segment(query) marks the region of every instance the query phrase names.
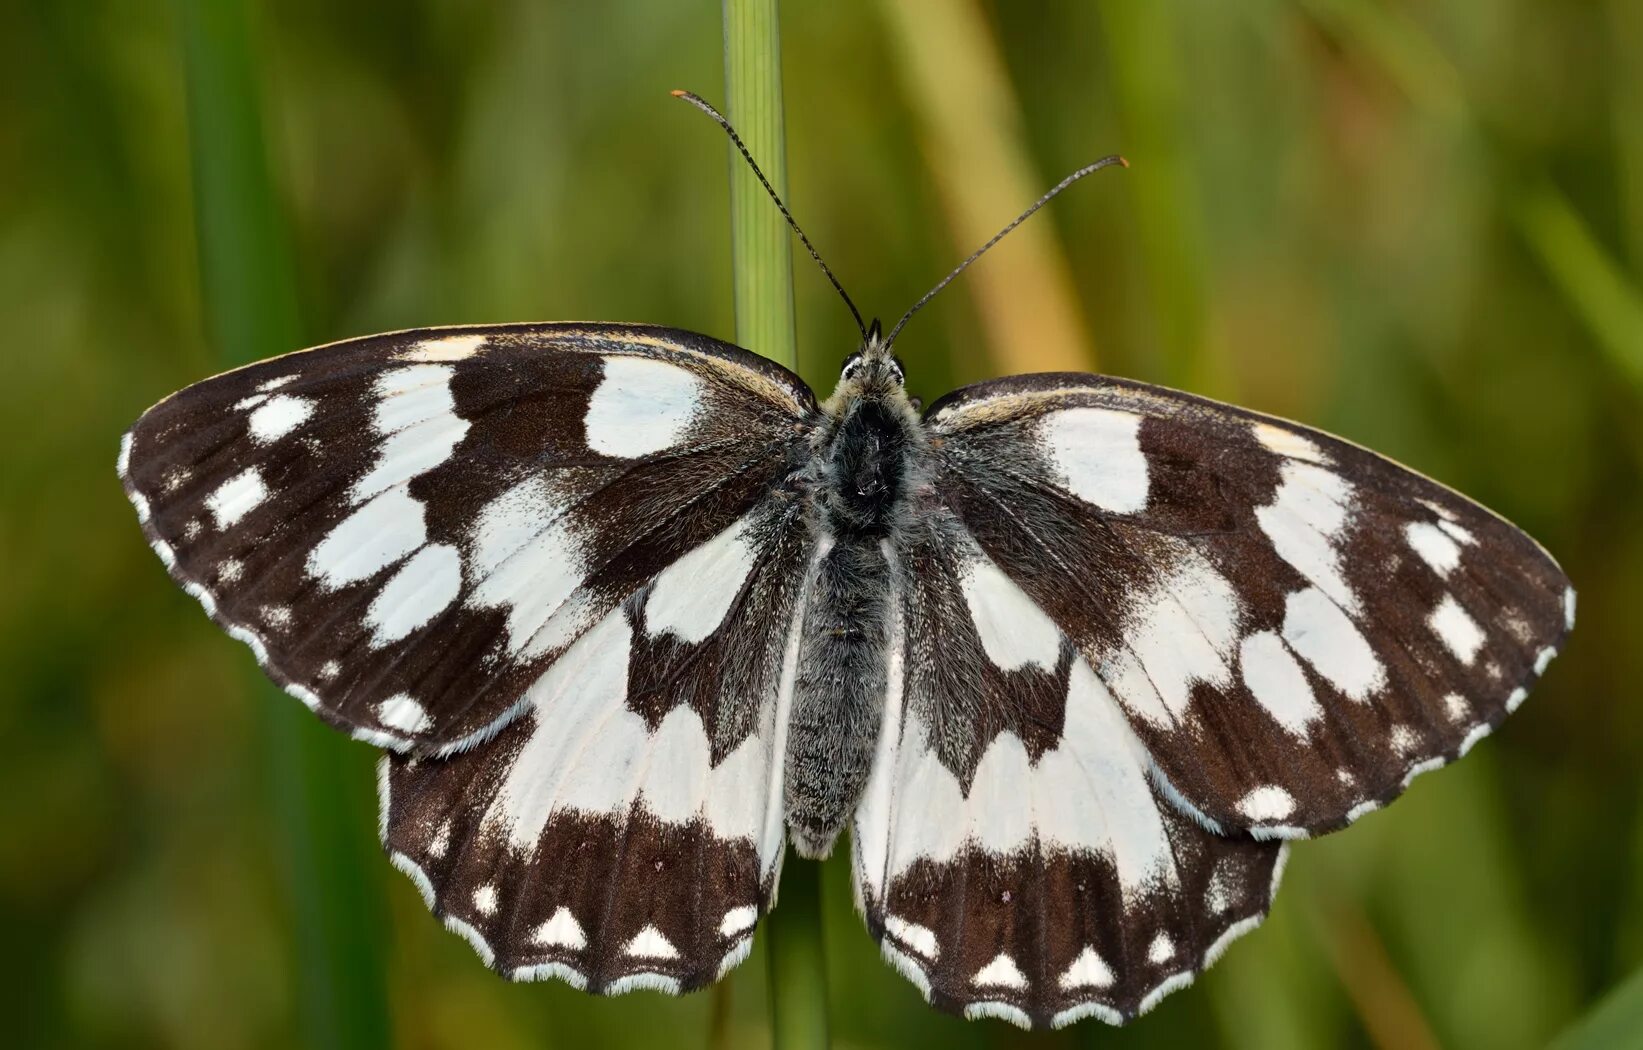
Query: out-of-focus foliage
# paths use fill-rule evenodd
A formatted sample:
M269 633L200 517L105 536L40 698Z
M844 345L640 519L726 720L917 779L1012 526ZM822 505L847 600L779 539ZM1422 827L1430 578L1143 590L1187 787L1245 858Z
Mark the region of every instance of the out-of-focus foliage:
M1445 4L1395 0L1060 0L1039 4L847 0L787 6L783 21L791 204L863 309L893 317L973 245L972 223L1004 220L1068 169L1117 149L1134 163L1070 192L928 308L900 340L915 392L928 397L1035 360L1034 318L1054 320L1042 352L1063 366L1068 331L1102 370L1173 383L1334 429L1455 485L1527 527L1561 559L1581 590L1581 626L1533 699L1494 739L1348 832L1296 848L1274 915L1195 986L1120 1033L1090 1023L1056 1037L1065 1045L1538 1047L1571 1026L1643 962L1643 655L1635 606L1643 584L1643 8L1634 2ZM118 434L150 402L216 368L201 309L181 53L171 7L148 0L18 0L0 7L0 551L0 980L8 1046L299 1046L304 960L274 817L291 787L272 776L264 693L250 688L250 654L214 629L147 552L112 473ZM715 129L666 90L721 95L720 8L707 0L579 4L279 0L254 11L268 150L293 236L307 342L422 324L533 319L637 319L732 335L725 145ZM561 986L507 986L427 916L410 883L375 861L365 877L389 914L380 951L398 1046L766 1045L763 953L706 995L594 1000ZM877 956L852 909L845 865L823 871L833 1028L842 1046L1015 1044L1014 1029L937 1016ZM824 387L854 338L848 315L799 256L797 315L802 369ZM325 738L366 792L374 758L364 745ZM1570 1038L1639 1038L1600 1013ZM1009 308L1047 281L1062 289L1044 311ZM318 842L318 865L356 865L359 851ZM939 92L977 100L974 120L952 120Z

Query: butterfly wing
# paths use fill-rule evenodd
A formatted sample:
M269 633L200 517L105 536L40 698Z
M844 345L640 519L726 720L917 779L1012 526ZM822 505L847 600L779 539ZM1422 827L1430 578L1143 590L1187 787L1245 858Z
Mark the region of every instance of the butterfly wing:
M814 543L794 503L774 499L761 506L737 540L724 533L688 554L588 630L526 693L526 711L483 747L445 757L385 756L380 774L383 839L396 865L413 877L433 911L470 940L487 964L516 981L557 977L586 990L612 994L638 988L682 992L710 983L747 956L755 923L772 902L783 844L782 761L798 652L798 611Z
M795 425L814 411L814 396L792 373L735 347L685 332L644 326L544 324L422 330L351 340L252 365L189 387L146 412L121 442L120 473L150 542L175 577L228 632L248 643L271 678L333 724L386 747L443 755L487 738L528 704L527 691L579 637L645 583L693 549L741 523L791 473L801 440Z
M997 1016L1025 1027L1060 1026L1090 1015L1121 1024L1185 983L1266 913L1278 880L1284 844L1214 835L1172 806L1149 777L1150 758L1105 685L1063 632L984 554L953 515L933 507L899 557L901 581L885 721L873 775L853 825L855 884L870 929L888 959L939 1007L971 1017Z
M1043 375L981 384L932 404L926 416L933 439L934 487L1005 576L1064 630L1124 714L1150 759L1153 778L1180 807L1208 827L1290 838L1333 830L1399 795L1414 775L1460 756L1519 704L1573 627L1574 593L1554 560L1522 531L1451 490L1357 446L1304 427L1161 388L1087 375Z

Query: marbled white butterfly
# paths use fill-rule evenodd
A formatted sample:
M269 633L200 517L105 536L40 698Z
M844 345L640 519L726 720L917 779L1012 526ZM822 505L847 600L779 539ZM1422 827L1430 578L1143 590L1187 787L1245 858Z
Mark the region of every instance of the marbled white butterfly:
M529 324L421 330L354 339L248 366L190 387L150 408L123 439L118 469L149 541L173 576L284 687L329 723L379 747L383 843L439 915L510 979L558 978L595 993L702 988L743 959L775 891L785 845L823 857L849 825L857 899L886 957L940 1008L1034 1026L1132 1018L1190 979L1268 911L1289 840L1335 830L1398 796L1414 776L1461 756L1520 703L1572 627L1575 595L1554 560L1528 536L1475 503L1370 451L1300 425L1142 383L1081 373L1019 376L966 387L918 412L903 390L903 369L875 322L823 403L790 371L730 344L675 329L623 324Z

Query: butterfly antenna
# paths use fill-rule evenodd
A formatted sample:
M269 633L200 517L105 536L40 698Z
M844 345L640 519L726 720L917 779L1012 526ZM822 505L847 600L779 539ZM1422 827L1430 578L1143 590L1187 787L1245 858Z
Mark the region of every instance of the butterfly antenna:
M1052 188L957 266L909 309L892 329L885 345L892 345L896 337L912 316L975 261L1023 222L1060 193L1084 177L1109 166L1128 167L1128 161L1119 155L1112 155L1100 159L1072 173Z
M859 311L763 173L740 137L728 120L709 103L694 93L682 90L674 90L670 94L691 104L712 118L727 134L782 215L849 309L865 342L869 334Z

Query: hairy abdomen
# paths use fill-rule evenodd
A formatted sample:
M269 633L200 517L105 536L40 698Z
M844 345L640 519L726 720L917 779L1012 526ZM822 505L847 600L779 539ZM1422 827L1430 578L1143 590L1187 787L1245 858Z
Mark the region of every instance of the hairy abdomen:
M854 811L870 774L885 697L890 618L891 570L877 538L840 537L820 563L805 610L784 785L784 806L796 847L807 856L824 856Z

